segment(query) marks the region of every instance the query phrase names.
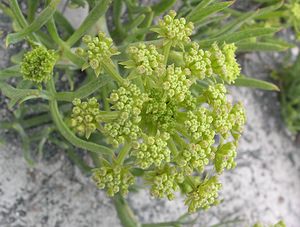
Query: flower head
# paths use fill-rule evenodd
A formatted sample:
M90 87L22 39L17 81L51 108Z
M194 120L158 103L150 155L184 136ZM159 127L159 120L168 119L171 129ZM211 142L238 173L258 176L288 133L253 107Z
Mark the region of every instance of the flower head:
M218 179L216 176L206 179L198 185L197 185L195 189L188 194L186 200L185 199L185 204L189 206L189 212L194 212L198 209L207 209L214 205L218 204L218 193L221 188L221 183L219 183Z
M76 133L81 136L86 136L84 137L89 138L92 133L96 130L99 124L100 123L98 123L101 117L100 113L99 104L96 98L91 98L84 102L77 98L75 98L72 102L74 106L72 110L71 119L71 126Z
M207 77L210 77L213 73L211 64L210 55L211 55L209 51L207 51L200 49L199 44L195 42L192 42L190 46L188 48L186 52L185 51L183 56L184 60L184 67L190 71L191 75L201 80Z
M158 51L155 45L146 45L142 43L141 43L136 46L130 46L127 51L129 55L130 60L120 63L126 66L125 67L129 69L134 68L137 73L142 75L145 76L150 76L154 75L157 76L163 73L164 71L164 66L163 62L164 60L164 56L158 52Z
M218 43L214 43L210 49L211 57L210 56L213 72L217 75L223 80L229 84L234 83L235 79L240 75L240 69L239 65L236 60L235 56L236 46L233 44L226 44L224 43L221 48L216 44Z
M169 13L160 20L157 27L152 30L156 32L159 34L159 39L160 37L164 38L165 43L171 42L172 46L176 46L183 47L186 43L190 42L190 37L188 37L192 34L194 27L192 22L188 22L183 18L177 19L176 16L176 12L172 10Z
M86 62L83 67L83 69L87 68L90 66L95 72L97 77L102 71L103 69L103 61L111 61L111 56L119 54L116 47L113 44L113 42L111 38L106 37L105 33L101 32L99 32L97 37L92 37L89 35L85 35L82 40L85 43L86 47L85 49L81 48L78 48L75 52L86 60Z
M47 50L44 46L40 46L25 54L21 63L21 74L22 72L24 80L29 80L39 84L43 82L47 82L52 74L54 65L55 65L56 59L56 55L54 51L52 50Z
M111 165L107 163L105 163L105 165L99 168L97 168L93 169L93 174L92 178L95 182L98 188L102 189L106 188L108 196L113 196L117 193L119 192L123 195L126 195L128 192L128 187L133 184L135 180L133 176L125 166L115 165Z

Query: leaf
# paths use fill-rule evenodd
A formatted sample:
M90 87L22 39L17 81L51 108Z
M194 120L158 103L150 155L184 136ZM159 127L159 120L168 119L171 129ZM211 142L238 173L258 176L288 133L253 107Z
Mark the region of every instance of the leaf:
M54 0L49 3L49 4L41 13L37 19L32 22L29 26L27 26L20 31L16 33L12 33L7 36L6 39L6 46L8 46L11 44L16 43L20 41L26 37L28 35L34 32L39 30L43 25L47 23L47 22L52 16L56 10L56 7L60 1L61 0Z
M248 77L242 76L235 80L234 86L248 87L260 89L270 91L280 91L280 90L275 84L265 81Z
M255 17L258 18L266 15L270 13L272 13L276 10L283 6L284 2L285 1L281 0L278 3L274 4L270 5L272 6L265 7L261 9L258 9L258 10Z
M154 12L154 16L158 16L172 8L172 7L176 2L176 0L161 0L159 3L155 4L151 7L153 12Z
M288 49L293 47L293 45L287 43L283 43L277 42L279 43L263 42L238 42L240 43L236 43L237 49L238 47L238 52L242 52L259 51L284 51Z
M229 23L227 24L222 28L218 30L218 32L211 38L216 37L217 37L225 33L233 32L240 28L243 25L255 16L257 12L250 12L242 14L233 20Z
M277 28L249 28L247 29L229 34L222 35L216 38L210 39L206 39L198 42L200 46L205 47L207 47L211 45L212 43L217 42L236 43L236 42L251 38L256 38L262 36L271 35L280 30Z
M47 99L51 99L50 98L47 92L41 90L33 89L18 89L13 87L6 83L2 82L0 82L0 89L3 94L9 98L10 98L9 108L11 109L12 107L18 103L19 104L27 100L39 98Z
M3 80L10 79L8 78L15 77L20 77L23 75L20 73L20 69L19 65L15 65L15 66L10 67L3 70L0 70L0 81Z
M233 1L228 1L230 2L223 2L217 3L207 7L206 8L202 10L198 10L189 16L187 19L192 22L196 24L201 22L207 18L208 17L232 5Z

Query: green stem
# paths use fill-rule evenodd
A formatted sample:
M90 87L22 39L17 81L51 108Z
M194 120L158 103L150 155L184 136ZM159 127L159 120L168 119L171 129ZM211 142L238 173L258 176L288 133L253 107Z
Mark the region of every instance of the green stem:
M108 82L103 82L100 77L96 78L91 80L91 81L84 85L80 87L80 88L73 92L59 92L55 94L55 98L60 101L66 101L70 102L74 100L74 98L79 98L81 99L87 97L106 85L107 83Z
M30 23L34 20L36 11L37 11L37 9L39 1L35 0L28 0L27 18L27 19L29 22Z
M113 199L115 207L117 211L117 213L123 227L137 227L141 226L137 220L136 221L136 217L126 201L120 194L116 194Z
M118 164L122 165L127 155L131 148L131 145L129 143L125 143L121 150L120 151L118 155L117 160L116 160Z
M80 26L71 36L67 41L66 43L68 46L72 46L82 37L85 32L89 30L102 15L104 15L108 8L110 4L111 0L101 0L103 1L98 1L98 2L95 6L89 13L89 14Z
M174 222L170 221L172 222L166 222L156 223L142 224L142 227L180 227L179 223L175 221Z
M172 43L173 42L168 42L163 48L164 62L165 65L167 65L169 55Z
M106 72L116 81L121 85L124 84L124 80L119 74L112 63L108 61L104 61L103 64L103 66Z
M17 0L11 0L10 2L10 6L14 15L15 18L17 22L21 28L24 28L29 25L28 24L24 16L23 15L18 3ZM29 37L35 41L38 41L38 39L36 35L32 34L30 34Z
M71 52L70 48L69 47L59 36L55 23L53 18L52 18L48 21L47 26L47 28L50 35L53 40L60 46L62 55L63 55L80 68L84 63L84 61L75 54Z
M195 190L197 189L197 188L191 176L186 176L185 179L188 184Z

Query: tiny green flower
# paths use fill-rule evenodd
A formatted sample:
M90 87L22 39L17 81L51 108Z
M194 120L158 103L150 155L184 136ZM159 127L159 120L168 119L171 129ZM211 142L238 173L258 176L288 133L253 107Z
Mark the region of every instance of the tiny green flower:
M178 102L183 102L188 94L190 93L190 86L192 85L192 81L187 78L185 72L179 67L175 67L173 63L172 65L167 66L166 74L163 78L163 83L162 85L164 90L169 97L170 99L174 99Z
M52 50L48 50L44 47L42 46L38 46L40 47L37 47L31 51L27 52L24 56L21 63L21 72L25 80L29 80L39 84L43 82L47 82L50 78L52 75L54 66L56 62L56 55L54 51Z

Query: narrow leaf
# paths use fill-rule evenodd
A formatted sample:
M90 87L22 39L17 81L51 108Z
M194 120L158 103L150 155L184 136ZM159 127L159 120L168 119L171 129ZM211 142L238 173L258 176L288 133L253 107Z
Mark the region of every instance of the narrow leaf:
M222 2L214 4L205 8L205 10L200 10L196 12L197 13L191 15L188 19L190 21L196 24L201 22L207 18L208 17L232 5L233 1L228 1L230 2Z
M41 98L45 99L49 99L50 98L47 92L35 89L18 89L13 87L6 83L2 82L0 82L0 89L3 94L9 98L10 98L10 101L9 108L12 108L14 105L18 103L19 104L27 100L32 99Z
M271 35L278 31L280 29L276 28L251 28L247 29L229 34L223 35L216 38L199 41L199 44L203 47L207 47L211 45L211 44L215 42L219 42L236 43L236 42L251 38L256 38L262 36Z
M110 4L111 0L101 0L103 1L98 1L96 5L89 13L89 14L79 27L66 42L68 46L73 46L95 23L98 19L104 15L108 8Z
M260 42L238 42L240 43L236 43L237 49L238 47L238 52L242 52L259 51L284 51L288 49L294 47L291 45L287 45L278 43Z
M18 77L22 76L20 72L20 68L19 65L15 65L17 66L14 66L7 68L3 70L0 70L0 81L3 80L10 79L8 78L14 77Z
M280 91L280 90L275 84L265 81L248 77L243 76L236 79L235 82L234 86L248 87L260 89L270 91Z
M176 2L176 0L161 0L160 2L156 4L151 7L153 12L154 12L154 16L158 16L172 8L172 7Z
M37 19L33 21L30 25L24 28L20 31L16 33L12 33L7 36L6 39L6 46L10 45L11 44L16 43L20 41L26 37L28 35L34 32L39 30L52 16L56 10L56 7L60 1L61 0L54 0L49 3L49 4L41 13Z

